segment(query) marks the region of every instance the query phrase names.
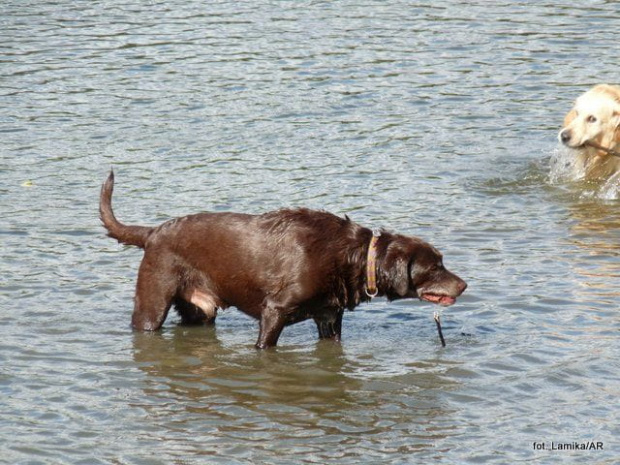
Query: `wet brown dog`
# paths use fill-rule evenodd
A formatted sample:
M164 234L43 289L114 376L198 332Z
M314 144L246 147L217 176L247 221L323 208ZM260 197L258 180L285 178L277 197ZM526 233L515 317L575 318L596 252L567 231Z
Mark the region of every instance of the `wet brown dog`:
M443 305L451 305L467 286L464 281L444 268L441 253L420 239L382 231L378 237L369 229L326 212L303 209L285 209L258 215L235 213L201 213L178 218L153 227L123 225L114 217L111 202L115 175L111 172L101 190L100 215L109 236L125 244L141 247L145 252L138 273L132 324L136 330L156 330L161 327L173 303L185 323L213 323L218 309L234 306L260 321L257 349L275 346L284 326L312 318L316 322L320 338L340 339L343 312L377 295L393 300L403 298L418 298Z

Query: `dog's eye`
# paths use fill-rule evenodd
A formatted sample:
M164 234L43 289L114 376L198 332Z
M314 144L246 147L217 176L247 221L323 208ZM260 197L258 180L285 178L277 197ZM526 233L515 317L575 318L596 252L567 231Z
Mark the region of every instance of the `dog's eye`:
M595 116L591 115L587 117L586 120L589 123L594 123L598 120L597 119Z

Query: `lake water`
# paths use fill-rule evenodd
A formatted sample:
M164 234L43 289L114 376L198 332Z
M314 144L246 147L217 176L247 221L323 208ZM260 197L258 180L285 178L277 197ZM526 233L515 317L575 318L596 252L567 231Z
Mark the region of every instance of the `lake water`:
M132 1L53 2L8 0L0 4L0 304L0 462L10 464L221 464L616 463L620 453L620 344L620 204L617 185L587 185L565 174L571 155L558 147L557 132L574 99L597 82L618 82L620 11L617 2L433 1L252 2ZM342 345L317 341L315 323L305 322L285 329L277 350L256 352L257 323L233 308L219 314L217 329L180 327L172 313L161 332L145 335L130 331L133 291L141 252L106 238L98 219L98 191L111 166L116 172L115 210L126 223L153 225L175 216L205 210L259 213L285 206L306 206L351 216L357 223L423 237L444 252L446 266L468 281L468 291L442 315L447 346L441 348L432 316L434 306L416 301L390 302L378 299L345 315ZM558 450L558 444L602 442L602 450Z

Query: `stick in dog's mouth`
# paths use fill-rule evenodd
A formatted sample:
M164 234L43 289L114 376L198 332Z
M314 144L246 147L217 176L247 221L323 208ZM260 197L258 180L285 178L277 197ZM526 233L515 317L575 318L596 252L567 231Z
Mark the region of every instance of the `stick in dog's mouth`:
M598 150L604 151L608 154L613 156L620 157L620 152L615 151L611 149L604 147L601 145L597 143L590 141L588 141L583 144L583 146L589 146Z

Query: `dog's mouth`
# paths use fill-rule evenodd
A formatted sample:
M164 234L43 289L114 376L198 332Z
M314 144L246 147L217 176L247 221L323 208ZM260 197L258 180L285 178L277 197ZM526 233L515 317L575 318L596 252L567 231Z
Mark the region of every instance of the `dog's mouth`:
M605 148L595 143L587 141L579 145L573 145L565 144L569 149L580 151L584 151L589 148L596 150L592 153L597 157L604 157L609 153L609 149L605 149Z
M565 146L571 149L576 150L584 150L588 147L591 147L591 139L586 139L586 140L574 138L572 132L566 129L560 131L558 138L561 143Z
M583 142L577 143L573 143L569 140L565 141L562 141L563 145L564 145L569 148L575 150L584 150L588 147L590 146L588 141L587 140Z
M589 147L593 148L598 151L594 153L598 156L604 156L609 155L620 156L620 153L612 148L607 148L596 142L589 140L584 142L581 147L584 148Z
M456 302L456 298L449 296L430 293L424 293L420 295L420 299L426 301L437 304L443 306L448 306L452 305Z
M580 144L573 147L570 147L580 150L584 150L588 148L599 148L602 147L594 142L594 141L586 140Z

